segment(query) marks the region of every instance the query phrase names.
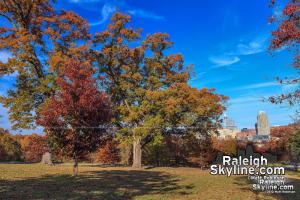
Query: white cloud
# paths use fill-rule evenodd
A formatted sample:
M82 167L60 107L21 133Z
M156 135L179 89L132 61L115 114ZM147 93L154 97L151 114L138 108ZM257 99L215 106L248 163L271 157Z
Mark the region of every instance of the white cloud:
M265 51L267 48L267 39L266 37L262 37L260 38L256 38L253 40L247 43L240 43L237 45L237 49L235 53L232 54L239 55L250 55L259 53Z
M236 87L229 90L231 91L243 90L256 89L264 88L268 87L279 86L281 85L277 82L273 81L269 82L265 82L253 84L246 85L238 87Z
M263 52L267 50L267 41L268 43L267 37L263 35L263 36L256 37L256 38L246 42L240 42L235 44L231 51L228 51L219 56L212 56L209 58L211 62L215 64L216 65L215 67L227 66L231 65L240 61L240 57L242 56L251 55Z
M228 66L231 65L240 61L240 58L236 56L212 56L209 58L211 62L215 64L215 68L216 67Z
M221 83L223 83L227 81L232 80L232 76L229 74L224 74L221 76L217 76L213 78L209 78L209 76L204 76L200 78L200 77L190 80L190 84L191 82L193 86L200 87L211 87L215 88L215 86Z
M104 4L101 10L101 20L94 22L90 22L89 25L92 26L96 26L100 25L104 23L109 19L112 14L118 10L124 11L124 12L136 17L152 19L157 20L166 20L163 16L155 14L156 13L151 12L141 9L137 8L133 8L124 1L118 0L69 0L69 2L77 4L92 3L101 2L99 3ZM85 5L79 5L82 6L87 6Z
M93 23L89 23L90 26L96 26L102 24L109 19L110 15L116 11L117 9L117 7L113 5L109 4L104 4L103 8L102 6L101 16L102 14L102 19L100 21Z
M144 18L146 18L158 20L163 20L166 19L162 16L158 15L154 13L149 12L144 10L138 9L134 10L128 10L127 12L132 15Z
M11 55L12 54L7 51L0 51L0 61L4 63L6 63L11 56Z

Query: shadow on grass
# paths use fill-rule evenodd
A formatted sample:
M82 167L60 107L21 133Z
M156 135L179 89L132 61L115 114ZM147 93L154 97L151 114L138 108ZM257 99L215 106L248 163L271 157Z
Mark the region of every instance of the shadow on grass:
M250 181L247 177L243 176L239 176L234 178L235 179L234 184L236 184L241 190L253 192L256 196L256 200L261 199L260 196L261 192L262 193L266 196L272 197L277 199L280 200L296 200L300 199L300 179L292 178L287 178L286 181L285 185L293 185L295 193L273 193L273 194L260 191L254 191L252 188L252 184L256 184L255 183Z
M88 172L84 175L79 175L78 177L74 177L66 175L51 175L23 180L0 180L0 199L103 199L107 200L112 199L132 199L135 197L145 195L159 195L170 194L185 195L188 191L192 189L192 186L180 186L177 184L178 180L174 177L166 173L149 171L140 171L134 170L130 171L120 170L106 170L102 171L96 171ZM182 193L182 189L184 189L185 193Z

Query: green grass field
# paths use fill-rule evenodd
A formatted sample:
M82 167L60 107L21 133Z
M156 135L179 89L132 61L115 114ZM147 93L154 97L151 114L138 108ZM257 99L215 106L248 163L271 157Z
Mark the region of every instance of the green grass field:
M300 199L299 187L300 185L300 177L296 174L290 174L289 176L296 187L296 193L283 196L276 195L270 195L263 193L256 193L252 191L246 177L240 176L224 177L226 176L211 176L208 171L202 171L196 168L155 168L139 170L134 170L124 167L109 167L105 168L96 166L79 166L79 176L75 177L71 176L72 170L71 166L61 165L49 166L38 164L0 164L0 199L101 199L105 200L112 199L169 199L173 200L178 199L239 199L243 200L250 199Z

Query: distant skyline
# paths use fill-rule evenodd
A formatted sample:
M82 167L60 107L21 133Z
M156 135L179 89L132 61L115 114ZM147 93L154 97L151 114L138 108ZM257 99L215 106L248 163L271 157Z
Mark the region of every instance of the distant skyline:
M291 117L294 113L295 108L291 108L287 105L273 105L261 100L273 95L292 90L292 86L281 86L275 81L275 77L294 76L297 72L292 66L292 53L285 49L270 53L268 49L271 34L271 30L275 29L274 25L268 25L268 19L272 14L279 15L283 6L286 1L279 1L275 10L269 7L269 0L255 0L248 2L236 0L220 1L178 1L146 0L142 1L132 0L66 0L57 2L56 7L74 11L89 21L91 33L104 30L112 14L117 10L132 15L132 26L143 29L143 36L148 33L161 32L168 32L175 44L171 52L182 52L186 65L193 64L195 75L190 82L193 87L202 88L202 87L215 88L217 93L229 96L228 108L226 114L235 121L238 128L254 128L258 111L266 111L271 126L288 124L292 121ZM13 87L15 79L13 75L0 78L0 94L4 95L6 90ZM0 104L0 127L11 130L6 109ZM0 60L5 62L10 55L9 52L0 51ZM0 24L9 23L0 17ZM34 131L30 130L21 133L30 133Z

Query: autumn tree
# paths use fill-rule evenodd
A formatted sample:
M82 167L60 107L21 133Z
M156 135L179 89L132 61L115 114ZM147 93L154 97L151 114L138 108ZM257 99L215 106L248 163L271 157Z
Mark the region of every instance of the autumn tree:
M56 88L55 80L59 70L64 60L75 55L80 55L79 57L86 60L88 59L88 43L81 41L87 41L90 35L88 31L88 23L72 11L56 10L53 4L55 0L0 0L0 51L6 51L11 55L6 63L0 62L0 76L15 74L16 78L15 88L9 90L7 96L0 99L4 106L9 109L9 117L14 129L21 128L32 128L35 124L35 115L39 107L47 98L53 94Z
M120 151L118 147L119 144L118 143L115 139L111 138L105 142L105 143L98 151L96 157L97 161L98 161L104 164L115 164L120 162Z
M166 51L172 47L173 43L170 39L168 34L164 33L155 33L147 36L142 42L139 30L129 27L130 16L119 13L115 13L111 19L110 23L105 31L96 34L93 41L101 47L101 51L95 51L101 72L104 76L108 85L108 92L111 96L115 107L116 116L114 120L120 128L119 132L133 144L133 167L140 168L142 163L142 148L149 142L162 139L162 135L169 131L177 129L186 130L190 127L196 125L200 125L196 129L206 128L205 132L209 132L219 122L218 117L224 109L222 105L224 98L207 89L199 90L190 87L187 83L190 77L189 66L184 65L182 54L166 54Z
M293 65L295 69L299 70L300 66L299 44L300 42L300 0L288 0L285 6L280 15L271 17L270 22L277 24L277 29L272 32L272 38L271 43L269 47L272 51L288 47L287 48L295 52ZM300 92L299 85L300 79L298 75L294 77L290 77L282 79L281 78L277 78L280 83L289 85L296 86L294 90L291 92L279 95L280 96L274 96L269 98L270 102L278 104L282 103L287 102L291 105L298 105L300 98ZM272 0L271 3L272 6L276 6L277 0Z
M53 144L55 144L57 148L62 149L64 154L74 160L74 167L73 172L75 176L78 174L78 160L88 152L96 150L98 144L100 144L101 138L105 131L104 124L110 120L110 108L108 96L103 92L101 92L96 80L93 76L94 74L94 70L89 63L82 63L77 60L73 60L66 63L57 81L60 90L57 91L55 95L45 102L40 111L38 117L38 124L44 126L47 136Z
M31 135L25 136L20 142L22 150L22 153L25 161L30 162L40 162L44 153L46 152L48 148L46 143L46 139L45 136L42 136L37 134L33 134Z
M9 132L2 129L1 131L0 129L0 150L1 155L0 160L5 161L20 161L22 156L21 147L17 140L12 136Z
M212 138L213 146L213 147L216 151L224 153L226 155L235 156L237 153L237 143L236 139L232 138L218 139L220 138L214 137Z
M297 124L292 124L290 125L285 126L273 127L271 129L271 133L270 133L272 137L270 141L269 140L269 144L271 152L277 155L283 155L288 154L288 142L291 137L292 137L299 127Z

